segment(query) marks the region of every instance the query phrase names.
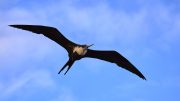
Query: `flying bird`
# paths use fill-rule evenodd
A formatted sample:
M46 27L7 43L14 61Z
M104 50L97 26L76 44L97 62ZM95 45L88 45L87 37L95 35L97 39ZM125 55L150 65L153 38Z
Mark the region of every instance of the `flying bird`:
M69 59L65 64L60 70L58 73L58 74L61 73L67 66L67 69L64 74L65 75L69 70L72 66L75 61L84 58L88 57L89 58L94 58L106 61L117 64L118 66L123 68L135 74L141 78L145 80L147 80L146 79L140 71L124 57L119 53L117 51L111 50L93 50L88 48L94 44L89 45L83 44L85 45L78 44L73 42L69 40L65 37L64 37L60 31L53 27L38 25L9 25L9 26L16 28L33 32L33 33L42 34L47 37L54 41L67 50L69 58Z

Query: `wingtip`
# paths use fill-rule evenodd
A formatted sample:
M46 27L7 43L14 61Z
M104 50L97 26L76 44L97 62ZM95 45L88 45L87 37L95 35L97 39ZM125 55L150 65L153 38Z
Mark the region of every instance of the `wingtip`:
M13 27L15 25L9 25L7 26Z
M26 30L24 29L25 25L21 25L15 24L17 25L7 25L14 28L16 28Z
M18 25L7 25L11 27L16 27Z
M147 80L144 76L140 78L142 78L142 79L146 81Z
M148 79L145 78L141 78L146 81Z

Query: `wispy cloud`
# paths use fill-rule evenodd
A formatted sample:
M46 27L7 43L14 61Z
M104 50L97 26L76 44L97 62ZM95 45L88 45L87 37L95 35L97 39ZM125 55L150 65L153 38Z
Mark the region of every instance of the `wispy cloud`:
M7 83L6 81L7 84L4 84L3 89L4 92L1 92L1 97L5 97L9 98L8 97L18 93L18 92L22 92L21 93L25 90L31 90L31 88L36 88L41 89L39 88L47 89L51 89L55 87L56 85L52 78L50 73L48 71L42 70L33 70L35 71L30 70L28 71L27 71L21 74L20 75L10 79Z
M77 101L76 97L75 96L72 91L73 90L68 89L70 88L65 87L59 91L61 91L62 92L58 94L57 98L56 98L51 101L63 101L61 100L66 101Z

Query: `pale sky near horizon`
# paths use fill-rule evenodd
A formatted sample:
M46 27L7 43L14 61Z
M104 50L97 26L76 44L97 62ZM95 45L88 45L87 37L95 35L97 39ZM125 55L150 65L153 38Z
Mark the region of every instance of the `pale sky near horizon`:
M180 97L180 64L179 60L180 56L180 44L180 1L176 0L92 0L31 0L27 1L23 0L0 0L0 101L114 101L179 101ZM59 69L65 64L68 59L67 52L60 46L46 37L29 32L9 27L10 24L34 24L50 26L58 28L67 38L77 43L84 44L95 44L90 49L109 50L115 50L119 52L134 64L144 75L148 79L145 81L128 71L118 67L117 65L95 59L84 59L76 62L66 76L62 74L58 75Z

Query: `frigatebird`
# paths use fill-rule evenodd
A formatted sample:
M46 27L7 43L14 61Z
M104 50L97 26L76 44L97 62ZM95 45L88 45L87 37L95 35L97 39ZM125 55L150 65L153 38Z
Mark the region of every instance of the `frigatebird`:
M145 80L147 80L146 79L140 71L124 57L119 53L117 51L111 50L93 50L88 48L94 44L90 45L85 45L87 44L82 45L75 43L69 40L65 37L64 37L60 31L53 27L46 26L40 25L8 25L15 28L17 28L33 32L33 33L42 34L47 37L54 41L66 49L68 53L69 59L66 63L60 70L58 74L62 72L66 67L68 67L64 74L65 75L69 70L73 64L76 60L79 60L86 57L90 58L94 58L106 61L117 64L118 66L123 68L135 74L141 78Z

